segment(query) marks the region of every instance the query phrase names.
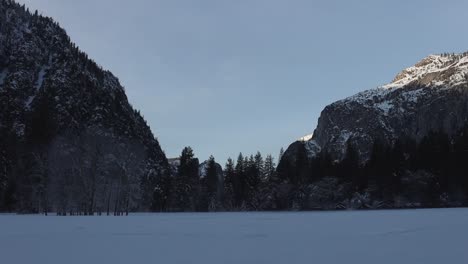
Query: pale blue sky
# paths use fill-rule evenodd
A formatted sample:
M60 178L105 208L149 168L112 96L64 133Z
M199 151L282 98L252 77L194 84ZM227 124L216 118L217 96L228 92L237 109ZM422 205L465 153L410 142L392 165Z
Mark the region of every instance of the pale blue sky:
M189 145L203 161L212 153L222 165L229 156L235 158L239 152L252 153L258 151L277 155L281 147L286 147L297 138L312 132L323 107L334 101L388 82L404 67L410 66L431 53L468 51L468 29L466 21L468 1L389 1L369 0L365 1L223 0L78 0L20 0L31 8L55 19L66 29L74 42L94 60L117 76L125 87L130 101L146 118L168 157L178 156L183 147Z

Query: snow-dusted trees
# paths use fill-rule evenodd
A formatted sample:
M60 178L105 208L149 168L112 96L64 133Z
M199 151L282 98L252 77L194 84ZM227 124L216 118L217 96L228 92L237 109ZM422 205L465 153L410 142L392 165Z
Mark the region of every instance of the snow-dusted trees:
M103 175L101 170L104 165L103 147L107 143L105 138L90 131L85 131L79 135L71 134L66 134L56 138L50 146L47 157L47 161L49 173L49 186L48 191L49 195L52 199L54 209L60 214L84 214L86 215L95 213L96 197L96 193L98 185L102 180Z
M140 145L129 140L115 138L88 129L79 135L64 135L55 139L42 162L46 162L48 179L47 192L47 200L52 208L60 214L76 214L91 215L97 212L101 214L104 210L108 214L120 215L139 208L140 200L140 182L143 172L144 149Z
M141 187L140 182L144 175L144 166L143 162L145 159L143 146L129 140L124 141L120 140L120 142L111 145L107 145L105 153L105 172L104 182L102 186L104 190L101 193L105 195L103 200L105 209L108 215L112 210L114 215L118 215L127 214L131 211L140 209L141 197Z

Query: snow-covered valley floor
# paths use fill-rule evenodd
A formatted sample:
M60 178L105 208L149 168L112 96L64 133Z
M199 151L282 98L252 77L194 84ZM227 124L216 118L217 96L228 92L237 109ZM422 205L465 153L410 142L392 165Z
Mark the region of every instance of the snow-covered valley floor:
M164 263L199 263L203 264L220 263L285 263L357 263L388 264L417 263L468 263L468 209L439 209L431 210L312 212L284 213L224 213L136 214L126 217L88 216L76 217L0 215L0 263L11 264L19 263L23 264L36 263L52 264L59 263Z

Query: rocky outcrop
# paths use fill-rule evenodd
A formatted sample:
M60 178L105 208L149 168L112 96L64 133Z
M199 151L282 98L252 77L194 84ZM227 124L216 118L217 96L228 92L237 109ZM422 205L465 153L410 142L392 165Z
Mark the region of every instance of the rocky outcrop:
M206 172L208 165L209 160L206 160L199 165L199 172L200 178L204 178L206 176ZM216 169L216 173L218 178L218 182L222 183L223 179L224 179L222 166L218 163L215 163Z
M399 138L409 137L419 140L432 131L442 131L450 135L458 131L468 124L468 53L458 54L430 55L412 67L406 69L399 73L391 83L378 88L365 91L327 106L322 112L312 138L298 141L305 144L311 157L322 151L327 151L334 159L339 160L344 156L348 144L352 144L358 151L363 162L368 159L373 142L378 139L389 144ZM295 148L295 143L290 147Z

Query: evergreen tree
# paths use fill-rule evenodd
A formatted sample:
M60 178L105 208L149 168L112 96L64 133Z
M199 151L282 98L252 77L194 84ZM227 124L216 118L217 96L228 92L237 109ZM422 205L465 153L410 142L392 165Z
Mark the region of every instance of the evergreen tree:
M264 172L264 168L265 164L262 156L260 152L258 150L254 158L254 160L255 165L258 175L258 177L261 181L263 178L265 173Z
M274 159L271 154L267 155L267 156L265 160L263 173L262 177L262 181L264 182L268 182L272 180L276 177L276 166L274 160Z
M178 167L178 173L180 177L186 177L192 180L196 180L197 181L199 176L198 173L198 167L199 163L197 158L195 158L193 151L191 147L185 147L182 151L180 158L180 163Z
M224 196L223 203L225 208L227 209L231 209L233 208L235 203L234 198L234 193L235 177L236 177L233 160L229 157L225 166L224 177L225 177L224 182Z
M260 168L257 166L261 166L261 164L257 164L256 159L253 155L251 155L248 160L248 162L246 168L246 183L247 187L246 192L247 196L246 198L250 205L252 201L258 191L258 190L260 183Z
M198 200L197 196L199 192L199 177L198 170L199 164L198 159L194 157L193 150L189 147L185 147L182 151L180 158L180 163L178 167L178 173L174 184L172 204L175 210L184 211L195 211L196 207L197 200Z
M235 168L235 172L234 191L234 199L235 203L234 206L238 208L242 205L246 198L246 187L245 164L243 155L240 153L237 160Z
M207 205L207 209L216 209L218 206L219 201L217 199L218 195L218 180L217 165L213 156L210 156L206 167L206 171L204 179L204 193L207 197L208 204Z

